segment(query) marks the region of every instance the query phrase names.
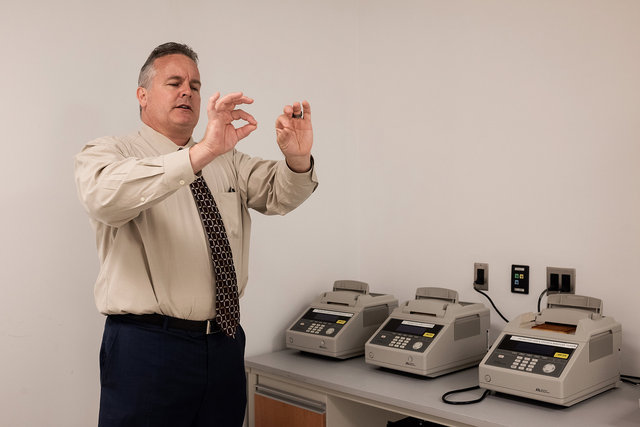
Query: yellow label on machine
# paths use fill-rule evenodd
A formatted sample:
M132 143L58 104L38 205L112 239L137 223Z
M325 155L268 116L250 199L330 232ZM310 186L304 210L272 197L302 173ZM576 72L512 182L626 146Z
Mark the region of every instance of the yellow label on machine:
M569 356L569 354L557 352L554 355L555 358L567 359Z
M422 335L425 337L430 338L432 338L436 335L433 333L426 332Z
M341 324L345 324L346 322L346 320L340 319L341 320L337 320L336 323Z

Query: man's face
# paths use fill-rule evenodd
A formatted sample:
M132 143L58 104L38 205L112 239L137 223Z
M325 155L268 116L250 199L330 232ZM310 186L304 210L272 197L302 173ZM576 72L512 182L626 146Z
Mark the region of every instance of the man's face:
M138 88L137 96L142 109L141 116L144 123L171 139L177 144L182 145L187 142L198 122L201 102L200 91L201 82L197 65L189 57L179 54L174 54L157 58L154 62L155 73L148 88Z

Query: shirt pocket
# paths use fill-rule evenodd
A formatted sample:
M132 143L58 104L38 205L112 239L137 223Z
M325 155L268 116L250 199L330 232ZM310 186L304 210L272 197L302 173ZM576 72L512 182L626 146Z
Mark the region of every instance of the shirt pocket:
M242 233L242 223L241 200L239 194L236 192L217 192L212 194L217 206L223 221L227 235L231 238L238 238Z

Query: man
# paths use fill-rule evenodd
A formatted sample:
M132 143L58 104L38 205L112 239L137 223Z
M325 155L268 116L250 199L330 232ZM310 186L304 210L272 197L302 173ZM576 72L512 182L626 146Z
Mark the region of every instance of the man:
M88 212L96 233L100 270L94 289L98 310L107 316L100 354L101 379L99 426L241 426L247 404L244 365L245 335L239 323L237 300L247 284L250 222L248 207L265 214L285 214L301 204L318 186L310 152L313 138L309 102L288 104L276 121L276 140L286 160L273 162L250 157L237 151L235 145L258 127L255 118L237 106L254 102L241 93L213 94L207 105L208 124L203 139L196 144L191 134L199 119L201 85L196 53L184 44L168 43L156 47L141 69L137 93L143 125L137 133L128 136L100 138L87 144L76 157L76 180L80 199ZM247 123L237 129L231 122L242 119Z

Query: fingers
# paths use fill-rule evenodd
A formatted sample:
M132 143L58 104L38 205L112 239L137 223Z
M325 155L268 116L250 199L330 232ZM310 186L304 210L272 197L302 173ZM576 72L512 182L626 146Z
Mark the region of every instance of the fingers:
M257 125L253 124L248 124L236 129L236 135L238 140L240 140L246 137L247 136L257 128Z
M304 100L302 103L303 113L303 117L306 119L311 119L311 109L310 104L308 101Z
M286 112L285 115L282 115L277 118L275 123L276 129L282 129L286 128L289 124L290 120L286 115Z
M292 117L295 118L302 118L303 113L302 108L299 102L295 102L292 107L293 111Z
M220 96L220 93L218 92L215 93L210 97L207 105L207 112L210 113L214 111L216 103Z
M293 133L290 129L284 128L276 128L276 139L279 145L287 144L287 140L288 141L292 138L293 134Z
M235 108L239 105L244 104L250 104L254 102L254 100L248 97L244 96L242 92L234 92L221 97L219 92L217 92L209 98L207 109L207 113L210 121L224 117L223 121L229 124L235 120L246 120L250 125L254 126L253 129L246 129L241 133L245 136L253 131L257 125L257 122L253 116L245 111ZM219 113L226 113L222 115Z
M233 120L244 120L253 125L257 125L257 122L253 116L245 111L240 109L236 109L236 110L231 111L231 116Z
M214 109L217 111L229 111L234 110L237 105L244 104L250 104L254 102L254 100L248 97L244 96L242 92L236 92L228 94L220 98L220 93L216 92L209 100L208 109Z
M295 119L302 119L311 118L311 111L309 102L305 100L302 103L298 102L293 103L293 105L287 105L283 108L283 112L285 116Z

